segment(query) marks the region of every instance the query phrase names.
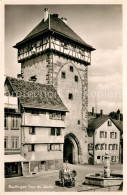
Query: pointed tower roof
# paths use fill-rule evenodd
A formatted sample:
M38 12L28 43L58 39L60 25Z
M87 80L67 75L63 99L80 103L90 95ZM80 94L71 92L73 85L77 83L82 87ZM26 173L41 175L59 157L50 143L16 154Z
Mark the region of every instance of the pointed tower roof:
M22 41L17 43L14 47L17 48L24 43L25 43L35 38L48 32L53 32L58 35L63 36L61 37L66 38L76 43L78 43L85 47L89 48L89 50L96 50L90 45L89 45L74 32L62 19L58 18L58 14L52 14L54 15L49 15L48 19L45 22L44 19L25 37Z

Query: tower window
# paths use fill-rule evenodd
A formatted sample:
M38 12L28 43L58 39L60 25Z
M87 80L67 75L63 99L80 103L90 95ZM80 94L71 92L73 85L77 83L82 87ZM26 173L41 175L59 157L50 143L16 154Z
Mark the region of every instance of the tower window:
M64 79L66 78L66 73L65 72L61 72L61 78L65 78Z
M78 82L78 76L75 76L75 81Z
M73 98L73 94L71 93L69 93L68 97L71 101Z
M78 120L78 126L80 124L80 120Z
M36 75L32 76L31 76L29 80L30 81L36 81L37 79Z
M70 66L70 72L73 72L73 66Z

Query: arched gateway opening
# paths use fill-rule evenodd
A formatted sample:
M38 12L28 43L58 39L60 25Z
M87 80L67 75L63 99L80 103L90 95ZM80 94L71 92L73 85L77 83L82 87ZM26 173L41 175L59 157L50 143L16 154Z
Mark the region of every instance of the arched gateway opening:
M63 157L64 163L67 159L68 163L74 164L79 163L79 159L81 151L80 147L79 142L74 134L67 134L65 137L64 144L64 148Z

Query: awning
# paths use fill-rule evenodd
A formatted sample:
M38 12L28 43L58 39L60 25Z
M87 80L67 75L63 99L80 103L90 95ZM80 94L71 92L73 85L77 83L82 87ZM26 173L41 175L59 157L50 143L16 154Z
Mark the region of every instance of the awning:
M4 161L5 163L14 162L27 162L27 160L19 154L16 154L12 155L4 155Z

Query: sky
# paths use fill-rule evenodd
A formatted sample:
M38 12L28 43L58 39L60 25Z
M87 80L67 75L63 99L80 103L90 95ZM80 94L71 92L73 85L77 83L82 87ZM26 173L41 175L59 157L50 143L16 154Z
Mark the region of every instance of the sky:
M108 114L112 111L123 110L122 105L122 5L99 5L101 4L95 5L89 4L91 5L6 5L5 10L5 75L16 77L19 72L20 74L20 63L17 62L17 49L13 48L15 44L25 38L28 33L43 19L44 8L48 8L50 13L51 14L55 13L59 14L59 17L66 17L68 25L87 43L97 49L92 52L92 60L91 64L88 68L88 77L89 101L89 111L91 111L93 106L95 107L95 111L100 112L100 109L102 109L104 114Z

